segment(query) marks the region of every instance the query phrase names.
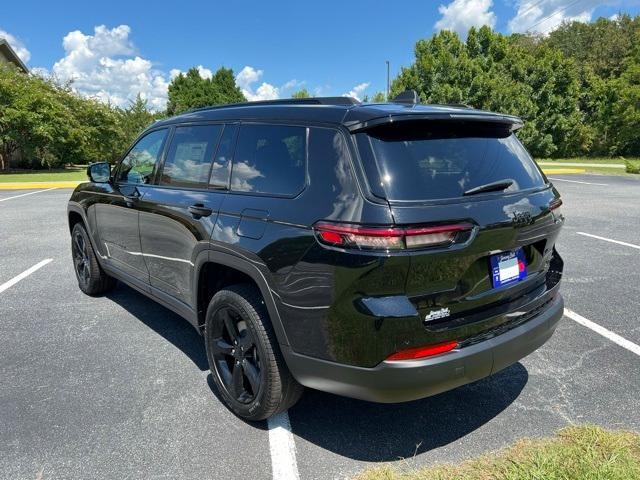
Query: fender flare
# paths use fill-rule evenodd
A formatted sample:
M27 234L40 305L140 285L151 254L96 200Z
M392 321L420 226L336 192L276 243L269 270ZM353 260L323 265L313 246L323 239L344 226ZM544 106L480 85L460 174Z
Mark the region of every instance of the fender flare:
M219 264L239 271L251 278L258 287L261 293L275 331L278 342L281 345L289 346L289 342L277 307L276 302L268 281L265 275L260 268L249 260L238 256L234 254L228 253L213 249L199 252L194 262L193 295L193 305L195 305L197 312L198 283L201 269L207 263Z
M71 213L75 213L79 214L84 224L88 229L88 224L85 210L82 207L79 203L69 200L67 207L67 220L70 228L69 222Z
M91 231L91 227L88 221L86 211L82 206L82 205L74 201L70 200L67 206L67 220L69 227L70 214L75 213L79 214L82 222L86 230L91 244L94 251L96 255L97 260L101 267L103 266L103 258L97 246L95 238L95 232ZM69 228L70 234L72 230Z

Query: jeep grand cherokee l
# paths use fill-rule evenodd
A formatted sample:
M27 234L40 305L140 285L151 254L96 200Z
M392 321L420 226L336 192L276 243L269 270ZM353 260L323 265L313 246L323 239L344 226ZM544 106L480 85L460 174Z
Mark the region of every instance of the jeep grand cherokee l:
M362 104L349 98L322 98L249 103L200 109L154 123L141 135L113 170L104 162L88 167L90 182L79 185L67 205L74 265L80 289L91 296L113 289L116 278L184 317L203 335L212 376L222 398L235 413L250 420L264 419L295 404L304 386L375 402L399 402L422 398L483 378L509 366L542 345L552 334L563 312L563 300L558 291L563 264L554 246L563 221L560 197L514 134L522 122L515 117L457 106L414 104L409 95L387 104Z

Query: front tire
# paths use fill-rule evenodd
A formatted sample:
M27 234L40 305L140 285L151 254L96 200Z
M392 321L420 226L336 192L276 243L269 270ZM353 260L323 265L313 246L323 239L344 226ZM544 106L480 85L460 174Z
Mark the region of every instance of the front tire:
M293 377L286 366L278 345L277 340L261 295L257 288L251 285L240 284L227 287L217 292L212 299L207 310L205 328L205 339L207 355L214 382L225 404L237 415L251 421L263 420L287 409L296 403L302 394L303 388Z
M75 272L79 287L85 294L93 296L99 295L107 292L113 289L116 284L116 280L105 273L102 269L99 264L85 228L81 223L76 223L72 230L72 253Z

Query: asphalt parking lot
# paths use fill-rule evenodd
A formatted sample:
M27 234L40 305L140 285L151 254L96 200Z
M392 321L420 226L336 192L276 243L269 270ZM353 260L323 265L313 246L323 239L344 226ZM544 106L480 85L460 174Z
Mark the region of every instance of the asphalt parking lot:
M275 462L292 460L291 451L281 456L281 439L266 422L251 425L235 417L218 401L209 374L202 340L187 322L122 284L106 297L90 298L80 293L73 274L65 207L71 190L25 191L0 191L0 479L92 478L113 479L164 478L271 479L274 470L297 474L300 479L348 478L369 465L400 461L409 466L459 460L508 445L521 437L547 435L570 423L595 423L608 427L640 430L640 217L640 180L627 177L583 175L551 176L562 194L567 221L557 247L566 262L562 289L568 309L607 330L599 333L565 316L553 338L538 351L495 376L431 398L400 405L377 405L308 390L302 400L289 413L296 462L282 470ZM15 282L17 276L46 259L52 260ZM626 347L614 341L617 335L627 341Z

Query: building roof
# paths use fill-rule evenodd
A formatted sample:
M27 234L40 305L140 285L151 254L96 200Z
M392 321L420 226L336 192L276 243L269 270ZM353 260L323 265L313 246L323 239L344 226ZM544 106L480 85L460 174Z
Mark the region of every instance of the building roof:
M430 105L395 103L363 104L354 99L329 97L329 98L278 100L262 102L250 102L197 109L155 123L153 127L185 122L224 121L259 121L314 122L343 125L353 132L385 123L408 120L451 120L487 122L506 124L518 128L523 122L517 117L475 109L458 105Z
M0 52L8 61L16 66L20 69L25 73L29 72L28 68L12 48L6 39L0 37Z

